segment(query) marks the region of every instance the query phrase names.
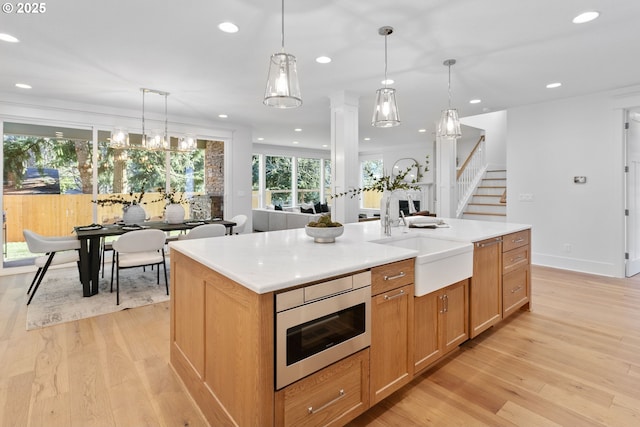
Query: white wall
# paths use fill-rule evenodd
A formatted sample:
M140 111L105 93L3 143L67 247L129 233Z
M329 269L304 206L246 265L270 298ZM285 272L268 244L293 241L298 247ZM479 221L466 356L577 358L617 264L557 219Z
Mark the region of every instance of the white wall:
M474 116L464 117L460 119L462 124L484 130L485 134L486 160L487 160L489 169L502 169L506 168L507 161L506 157L507 149L507 111L498 111Z
M511 109L508 114L507 140L507 175L508 189L507 222L532 224L532 263L617 277L624 277L624 237L623 108L640 104L640 93L635 89L597 94ZM573 176L587 176L587 184L574 184Z

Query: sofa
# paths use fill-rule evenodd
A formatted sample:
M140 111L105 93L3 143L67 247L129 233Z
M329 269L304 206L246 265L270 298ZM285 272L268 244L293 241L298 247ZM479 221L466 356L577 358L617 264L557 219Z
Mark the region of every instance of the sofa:
M270 231L299 228L302 228L311 221L316 221L320 218L322 214L308 213L302 213L298 210L285 210L263 209L252 209L252 219L254 231Z

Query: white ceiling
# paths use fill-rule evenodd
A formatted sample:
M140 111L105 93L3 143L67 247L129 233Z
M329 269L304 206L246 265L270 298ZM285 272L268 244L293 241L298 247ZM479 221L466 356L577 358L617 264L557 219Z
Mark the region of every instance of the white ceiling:
M296 139L301 147L318 148L330 142L330 117L329 96L336 91L350 91L360 97L359 134L361 152L391 145L430 141L441 109L447 106L447 70L442 61L452 57L458 61L452 68L452 104L464 116L640 84L640 56L634 44L640 39L640 1L634 0L341 0L289 0L285 2L285 50L297 57L304 106L290 110L273 109L262 105L269 56L280 49L280 0L117 0L103 1L61 0L46 3L47 12L37 15L1 14L0 33L9 33L20 39L19 43L0 42L0 95L46 98L134 110L141 108L141 86L169 92L169 120L177 116L218 122L217 114L228 114L228 122L252 126L254 142L261 136L265 143L289 145ZM379 129L370 126L374 95L384 75L384 38L378 35L378 27L390 24L395 30L388 40L388 76L394 80L402 124L397 128ZM574 25L570 19L584 10L599 10L600 18L588 24ZM216 28L221 21L233 21L241 30L235 34L225 34ZM325 66L314 62L317 56L328 55L334 60ZM34 89L23 90L13 87L18 81L30 84ZM559 89L546 89L545 84L557 81L564 83ZM150 100L147 108L164 109L162 102ZM474 97L483 100L479 105L468 104Z

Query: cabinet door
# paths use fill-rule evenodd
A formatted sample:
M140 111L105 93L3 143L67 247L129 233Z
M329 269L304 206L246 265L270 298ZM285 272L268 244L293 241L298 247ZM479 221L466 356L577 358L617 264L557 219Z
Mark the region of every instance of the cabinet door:
M443 309L443 294L440 290L423 296L414 298L414 353L413 357L415 373L427 367L439 359L443 355L440 336L440 329L441 313Z
M442 297L443 301L443 308L442 349L445 354L457 347L469 338L469 330L468 311L469 305L468 288L468 278L445 289Z
M502 248L501 238L495 238L474 243L473 275L470 290L470 334L472 338L500 321L502 310L502 294L501 290L502 268L501 264Z
M413 322L412 310L413 306L413 285L407 285L372 297L371 318L372 333L370 351L370 373L371 405L377 403L410 381L413 373L413 364L409 359L413 339L412 334L413 330L409 328L409 321Z
M510 315L529 302L530 288L530 270L528 264L527 266L503 275L503 302L504 310L503 317L505 318Z

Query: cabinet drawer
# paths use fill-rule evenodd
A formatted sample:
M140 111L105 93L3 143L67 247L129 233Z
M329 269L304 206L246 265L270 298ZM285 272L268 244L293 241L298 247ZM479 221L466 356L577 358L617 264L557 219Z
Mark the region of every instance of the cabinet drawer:
M303 426L307 427L331 425L340 426L345 424L369 408L369 349L365 349L303 379L281 390L276 393L276 426Z
M530 288L529 283L530 274L529 273L529 266L526 266L503 276L503 319L517 310L529 301L529 292Z
M503 253L519 247L524 246L529 244L530 238L530 230L524 230L519 232L510 234L503 236Z
M415 261L413 258L376 267L371 270L372 288L372 295L376 295L402 286L414 283L414 275Z
M503 273L506 274L519 268L530 264L530 246L526 245L503 253L502 257Z

